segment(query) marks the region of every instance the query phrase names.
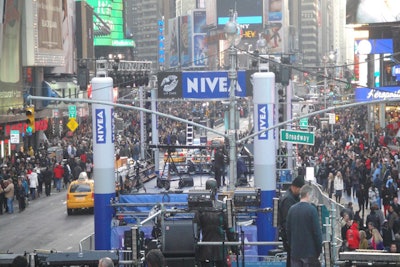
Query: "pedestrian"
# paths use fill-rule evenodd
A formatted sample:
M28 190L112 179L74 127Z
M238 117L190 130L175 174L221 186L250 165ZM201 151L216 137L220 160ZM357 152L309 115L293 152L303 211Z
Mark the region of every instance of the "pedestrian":
M342 241L345 242L349 251L354 251L359 248L360 240L359 228L357 222L353 220L348 220L347 223L347 227L345 239L345 240Z
M28 267L28 261L26 257L21 255L19 255L15 257L12 262L10 266L13 267Z
M329 198L332 198L334 191L334 178L335 178L333 174L333 173L330 172L328 175L327 190Z
M15 194L18 201L19 211L20 212L24 211L26 207L26 201L25 203L26 198L25 191L26 193L25 188L22 182L22 178L18 178L17 186L15 189Z
M63 178L64 174L64 168L62 166L60 161L54 168L53 173L56 184L56 188L59 193L61 190L61 182Z
M194 229L194 234L196 241L199 241L201 236L201 241L206 242L225 242L227 237L228 241L235 241L234 229L228 227L228 219L225 212L222 211L222 205L216 200L217 182L212 178L206 181L206 190L211 190L212 193L211 200L213 200L213 209L209 210L196 210L193 221ZM228 255L228 248L225 246L200 246L196 257L199 261L201 267L212 267L210 266L222 267L226 266L226 259Z
M98 267L114 267L114 263L111 258L107 257L102 257L104 258L99 259Z
M220 188L225 183L224 179L225 165L225 159L223 151L224 150L220 147L219 147L216 152L214 158L214 172L215 176L214 177L217 182L218 188Z
M360 230L359 233L360 239L359 243L359 247L357 248L362 249L367 249L369 248L368 241L366 237L366 232L364 230Z
M9 214L12 214L14 211L13 205L14 197L14 186L13 182L11 178L9 178L6 183L6 187L4 188L5 196L5 197L7 201L7 209Z
M46 196L50 196L51 192L51 182L53 178L53 173L54 172L50 171L49 167L45 167L47 168L42 172L44 184L45 184L45 192Z
M28 176L30 192L31 200L34 200L36 197L36 191L38 184L38 176L36 172L31 169L29 169L28 172Z
M342 196L344 187L344 183L342 175L340 171L338 171L334 179L334 185L335 199L337 203L340 203Z
M72 177L71 170L71 169L67 160L66 159L63 163L64 174L63 177L63 188L67 188L70 181L71 175Z
M161 251L162 250L156 249L152 249L146 254L145 259L147 266L148 267L164 267L165 265L165 260L164 256Z
M0 215L4 214L3 213L4 202L5 204L6 202L5 194L4 190L5 186L4 184L4 180L1 179L0 182Z
M278 220L279 234L282 240L284 248L287 253L287 257L286 266L289 267L290 265L290 250L288 241L287 237L286 222L288 212L291 206L300 201L299 196L301 187L305 184L303 176L297 176L292 182L290 187L285 193L279 200L278 215Z
M244 160L241 154L238 155L237 164L237 180L238 186L244 186L248 184L247 178L246 173L247 175L247 168Z
M304 185L300 190L300 201L291 207L288 212L286 224L287 232L287 237L290 248L290 258L291 266L298 267L296 266L309 267L317 267L321 266L319 259L319 257L322 252L322 232L319 218L317 208L311 203L313 190L310 185Z

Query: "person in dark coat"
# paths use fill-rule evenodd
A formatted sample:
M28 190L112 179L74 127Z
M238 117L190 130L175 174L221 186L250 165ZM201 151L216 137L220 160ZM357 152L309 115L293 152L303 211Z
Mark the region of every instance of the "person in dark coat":
M209 179L206 183L206 189L211 189L212 193L212 197L214 200L214 207L202 210L198 210L195 212L195 216L193 220L195 232L195 237L198 242L201 231L202 242L212 241L214 242L221 241L235 241L235 234L233 229L228 227L228 218L222 208L218 206L219 203L215 200L215 196L217 184L214 179ZM227 250L227 246L220 246L198 246L197 258L199 261L201 267L226 267Z
M20 178L18 178L17 187L16 185L15 194L18 201L19 211L20 212L24 211L26 207L26 201L25 203L26 198L25 189L22 183L22 179Z
M313 188L309 185L304 185L300 191L300 201L289 208L286 224L287 232L287 237L290 248L290 258L291 266L312 266L317 267L321 266L319 259L319 257L322 251L322 232L317 209L311 202L312 192Z
M46 168L43 172L43 181L45 185L45 192L46 196L50 196L51 192L51 182L53 178L53 172L48 168L50 167L46 167Z
M225 183L224 178L225 166L225 162L223 150L222 148L218 148L215 154L214 159L214 167L215 175L214 177L217 182L218 186L219 187L220 187Z
M299 195L301 187L305 184L303 176L297 176L292 182L290 187L280 199L279 201L278 214L278 220L279 234L282 240L284 248L287 253L287 258L290 259L290 250L287 238L286 224L286 220L288 212L290 207L299 202ZM290 261L287 259L286 266L290 267Z

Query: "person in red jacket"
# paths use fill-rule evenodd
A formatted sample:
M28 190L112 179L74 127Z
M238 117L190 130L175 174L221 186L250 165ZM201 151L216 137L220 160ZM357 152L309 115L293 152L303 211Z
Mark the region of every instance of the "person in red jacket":
M56 188L59 193L61 189L61 184L64 174L64 169L61 163L57 163L53 170L54 177L56 184Z
M351 251L353 251L359 248L360 240L359 232L359 228L357 222L351 220L346 223L350 226L349 227L346 232L346 240L348 248Z

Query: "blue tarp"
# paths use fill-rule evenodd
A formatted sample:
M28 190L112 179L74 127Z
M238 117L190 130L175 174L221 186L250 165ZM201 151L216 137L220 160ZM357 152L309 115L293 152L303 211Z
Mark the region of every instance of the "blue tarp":
M159 194L142 194L124 195L120 195L119 199L119 203L122 204L126 203L129 204L137 204L134 206L122 206L117 208L121 212L128 212L133 213L129 216L125 216L124 220L127 223L136 223L136 219L145 220L148 216L148 214L151 210L156 204L164 204L167 211L175 209L179 210L183 210L188 208L187 202L188 196L187 194L172 194L163 193ZM180 213L174 215L174 218L191 218L194 216L188 216L188 214ZM138 212L138 214L134 214L133 212Z

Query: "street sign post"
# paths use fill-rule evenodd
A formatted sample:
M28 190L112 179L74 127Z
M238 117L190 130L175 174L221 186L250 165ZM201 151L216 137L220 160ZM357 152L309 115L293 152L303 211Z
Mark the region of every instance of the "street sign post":
M16 144L20 143L20 139L19 130L11 130L10 133L10 143L12 144Z
M315 135L313 132L297 131L287 130L281 129L280 132L280 136L281 142L285 142L301 144L310 145L314 145L315 139Z
M69 105L68 107L69 119L73 118L76 119L77 114L77 110L76 105Z
M308 118L304 118L300 119L299 123L300 129L308 130L306 129L308 129Z
M70 130L70 131L74 132L79 125L78 123L74 118L70 118L69 123L68 121L67 126Z

